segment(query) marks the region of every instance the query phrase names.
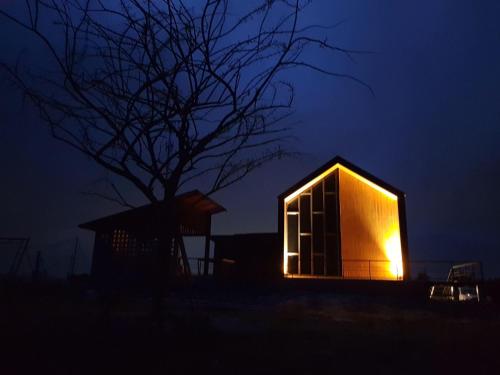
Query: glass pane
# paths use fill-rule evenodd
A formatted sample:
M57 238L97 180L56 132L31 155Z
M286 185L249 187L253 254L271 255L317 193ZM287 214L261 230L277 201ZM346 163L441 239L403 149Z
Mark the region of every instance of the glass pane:
M311 231L311 206L310 202L311 200L311 196L309 195L302 195L300 198L300 227L301 233L310 233Z
M337 238L335 235L326 235L326 257L327 275L332 276L341 276L340 263L340 257Z
M314 256L314 275L324 275L324 260L322 256Z
M323 214L314 214L313 217L313 252L315 253L319 253L323 254L324 248L324 235L323 218Z
M311 274L311 236L301 236L300 241L300 264L301 268L300 270L301 274Z
M323 189L322 182L320 182L320 183L313 187L312 191L313 203L313 211L322 211L323 209Z
M337 224L336 195L327 195L325 196L325 200L326 228L326 232L329 233L337 233Z
M294 274L298 274L298 256L288 256L288 273Z
M298 198L297 198L292 201L288 203L287 210L289 212L297 212L298 210Z
M324 182L325 184L325 191L328 192L335 192L335 176L336 172L333 172L325 178Z
M287 229L288 235L288 252L298 252L298 215L287 215L288 223Z

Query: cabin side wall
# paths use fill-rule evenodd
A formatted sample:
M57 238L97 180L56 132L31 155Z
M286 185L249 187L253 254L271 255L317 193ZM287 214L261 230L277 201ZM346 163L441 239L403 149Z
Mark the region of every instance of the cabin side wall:
M340 170L339 177L340 230L343 277L357 279L388 280L403 280L402 252L399 218L398 197L375 187L345 170Z
M221 280L234 280L265 283L280 278L281 274L281 252L278 244L279 242L277 233L272 234L268 233L264 234L245 234L229 236L217 236L211 239L215 242L214 255L214 278Z

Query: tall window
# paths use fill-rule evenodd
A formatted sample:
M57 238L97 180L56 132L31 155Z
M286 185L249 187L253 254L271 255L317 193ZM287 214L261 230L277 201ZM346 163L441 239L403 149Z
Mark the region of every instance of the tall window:
M341 276L340 242L339 235L338 170L336 170L319 182L303 192L293 200L286 204L285 209L287 232L287 249L288 263L287 270L288 274L323 276Z

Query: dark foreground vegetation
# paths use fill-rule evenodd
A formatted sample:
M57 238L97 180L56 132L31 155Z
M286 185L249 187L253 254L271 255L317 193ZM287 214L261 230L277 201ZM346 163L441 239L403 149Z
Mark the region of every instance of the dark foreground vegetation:
M332 373L439 374L459 373L490 374L498 373L500 362L498 347L500 340L500 307L493 301L476 304L431 303L417 293L381 293L376 290L317 289L308 287L274 289L256 288L241 288L223 289L214 285L193 286L168 294L165 326L161 330L151 317L151 299L135 291L103 298L94 293L60 284L31 285L3 284L1 290L0 327L2 347L0 351L0 374L98 374L148 374L152 373L233 374Z

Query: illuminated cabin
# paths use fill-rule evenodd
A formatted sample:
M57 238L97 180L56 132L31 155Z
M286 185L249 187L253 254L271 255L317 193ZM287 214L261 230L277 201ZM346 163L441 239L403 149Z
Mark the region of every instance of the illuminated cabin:
M289 278L329 278L375 280L404 280L409 276L404 193L339 157L336 157L294 185L279 196L279 235L283 256L282 273Z
M80 228L87 229L95 232L95 240L91 268L91 276L99 284L117 283L138 285L153 280L152 273L153 265L157 258L152 255L158 248L158 237L168 229L168 213L163 203L159 202L132 209L79 225ZM205 237L205 260L204 264L208 265L208 261L211 231L211 216L226 210L223 207L196 190L176 196L176 211L178 227L174 241L173 254L175 272L187 275L191 274L183 239L187 236L200 236Z

